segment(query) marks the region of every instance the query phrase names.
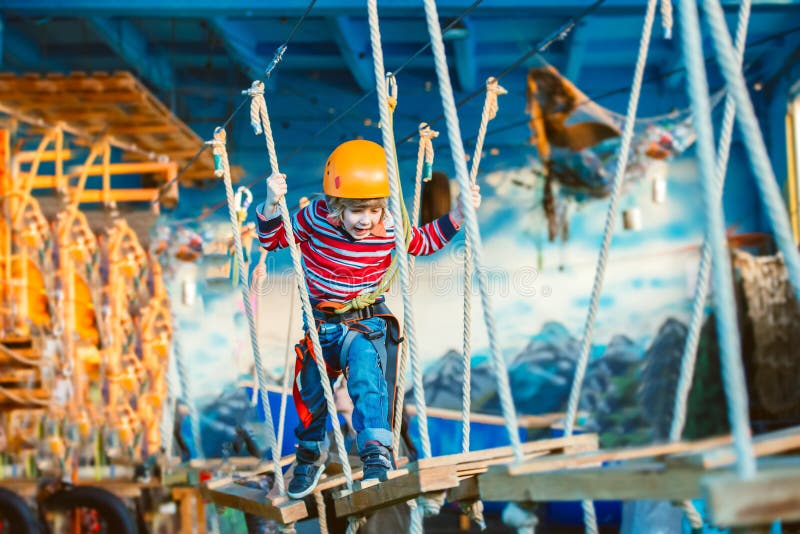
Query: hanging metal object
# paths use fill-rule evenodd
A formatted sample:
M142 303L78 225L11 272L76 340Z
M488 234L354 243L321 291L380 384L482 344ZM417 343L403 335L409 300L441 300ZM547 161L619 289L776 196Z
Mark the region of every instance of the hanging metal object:
M642 229L642 217L640 208L638 206L634 206L634 207L627 209L623 213L623 225L625 230L634 231L638 231Z
M652 202L655 204L662 204L666 201L667 189L667 178L668 164L661 160L654 160L649 163L647 173L648 177L651 181L652 187Z

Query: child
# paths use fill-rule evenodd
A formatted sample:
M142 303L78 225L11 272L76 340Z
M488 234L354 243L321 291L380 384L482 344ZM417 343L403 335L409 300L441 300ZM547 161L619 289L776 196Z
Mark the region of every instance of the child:
M292 228L304 260L303 264L324 360L331 381L344 372L354 408L352 417L358 451L362 461L364 479L383 478L392 467L389 397L384 371L387 367L385 344L394 320L380 297L373 305L340 313L335 312L356 296L373 292L390 266L395 245L395 223L387 208L389 186L384 149L379 144L363 140L344 142L332 152L325 165L323 188L327 198L313 201L292 217ZM288 491L289 498L300 499L312 492L322 474L327 456L326 426L327 412L317 364L298 349L294 395L301 422L294 431L298 440L295 466ZM257 208L259 241L268 251L289 246L279 215L278 203L287 191L285 176L276 174L268 177L266 202ZM455 210L421 227L413 227L407 252L416 255L433 254L451 240L463 222L461 209ZM471 193L475 208L481 204L477 185Z

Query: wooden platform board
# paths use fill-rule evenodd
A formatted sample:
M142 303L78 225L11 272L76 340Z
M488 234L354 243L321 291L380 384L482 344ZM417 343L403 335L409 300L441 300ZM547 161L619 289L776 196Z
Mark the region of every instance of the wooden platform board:
M478 477L481 498L488 500L543 501L602 500L680 500L700 497L701 479L709 474L708 468L718 469L731 466L736 460L731 448L729 436L696 441L652 445L647 447L598 451L586 453L544 456L523 463L490 467L486 473ZM761 435L753 439L754 453L760 457L800 449L800 426ZM601 467L602 462L622 462L617 465ZM796 485L793 496L800 495L800 485ZM770 459L761 459L761 463L769 466Z
M771 462L761 462L760 469L755 478L743 481L733 472L706 475L701 481L701 493L706 502L708 511L714 524L724 527L736 527L762 525L767 525L778 519L785 521L800 521L800 457L768 459Z
M93 136L103 133L111 137L112 144L119 147L134 146L146 153L163 154L183 167L205 142L128 71L109 72L73 72L68 75L53 73L42 76L36 72L19 75L11 73L0 73L0 113L16 113L39 119L51 125L61 122L69 129L78 130ZM218 179L213 176L213 157L210 150L206 150L200 158L188 168L182 179L189 184ZM231 168L235 180L242 174L241 168ZM146 159L143 155L127 152L134 159Z
M351 492L344 490L334 494L334 504L337 517L343 517L364 514L415 498L426 493L446 490L458 486L457 468L453 465L443 465L420 469L403 468L390 472L387 481L370 481L370 485L362 485Z
M210 482L201 489L205 498L212 500L216 505L234 508L254 515L273 520L283 525L290 524L306 518L308 514L305 502L281 497L274 491L268 494L262 489L247 487L236 483L229 479Z

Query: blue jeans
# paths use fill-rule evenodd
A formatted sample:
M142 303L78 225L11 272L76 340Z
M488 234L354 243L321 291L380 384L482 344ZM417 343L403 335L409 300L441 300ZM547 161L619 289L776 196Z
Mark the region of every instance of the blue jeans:
M373 343L384 344L387 327L385 320L378 316L349 325L356 331L346 353L343 353L343 346L348 329L348 324L330 323L320 323L319 337L324 359L330 370L343 370L347 381L348 391L354 405L352 420L357 436L357 446L360 454L368 441L376 441L387 447L391 447L392 436L388 421L388 397L386 380L381 365L380 356ZM298 378L301 396L313 419L307 427L300 423L294 430L300 446L317 451L328 446L325 442L327 415L327 407L317 365L311 358L305 358ZM329 379L332 385L336 379Z

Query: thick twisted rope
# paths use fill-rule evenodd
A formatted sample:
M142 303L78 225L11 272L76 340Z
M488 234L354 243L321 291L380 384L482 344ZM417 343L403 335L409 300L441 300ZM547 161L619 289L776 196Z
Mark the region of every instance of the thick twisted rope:
M286 414L286 410L289 394L289 385L293 369L291 358L294 352L291 338L292 334L291 328L296 304L296 296L295 298L296 285L292 284L290 291L290 299L291 305L289 313L289 326L287 329L287 334L284 364L284 371L282 381L281 398L277 438L278 442L278 449L282 451Z
M565 436L572 436L583 383L588 362L598 304L604 280L610 246L616 221L618 204L621 192L633 137L635 121L649 47L656 7L658 0L649 0L647 6L628 106L621 143L618 155L610 201L605 222L602 245L599 255L588 312L584 328L580 352L568 402L565 426ZM591 501L582 501L587 532L597 533L596 519Z
M715 305L717 328L721 352L722 377L728 402L728 413L731 424L738 461L737 468L741 477L749 477L755 475L755 468L750 431L745 382L742 366L732 282L730 259L728 255L723 213L720 203L716 201L714 183L715 172L713 130L710 118L710 106L706 76L703 60L701 36L696 5L690 0L681 0L680 18L683 56L687 71L688 88L694 112L694 121L697 134L698 155L702 179L707 238L712 244L712 272L715 291ZM737 109L737 116L741 113L742 109Z
M668 40L672 38L673 28L673 9L672 0L660 0L660 9L662 22L662 26L664 31L664 38Z
M161 432L161 445L164 456L165 465L169 466L169 461L172 455L174 439L175 402L177 398L176 392L178 388L175 382L175 373L169 360L167 360L165 378L167 394L162 407ZM171 340L171 346L174 346L177 337L174 331L174 324ZM170 359L175 359L174 348L171 352Z
M694 374L697 351L708 292L711 262L711 243L709 239L704 238L696 281L690 322L685 343L680 373L674 403L673 415L670 432L670 441L680 441L685 425L688 400ZM735 102L729 93L726 97L720 135L717 149L716 162L715 202L721 202L733 131L735 112ZM736 34L736 45L739 64L742 62L746 39L751 4L750 0L743 0L740 6ZM703 528L703 519L689 499L680 503L692 528Z
M281 496L285 495L285 485L280 460L280 451L277 446L268 391L266 387L267 381L266 370L261 356L258 340L257 328L251 302L250 287L247 281L248 272L245 266L241 238L241 226L235 209L234 195L226 146L226 133L224 129L216 128L214 134L214 138L210 143L213 148L215 175L222 175L226 192L230 222L234 239L235 253L239 268L238 284L241 292L249 327L249 336L259 383L259 389L265 415L267 445L270 449L273 463L273 471L275 482Z
M404 329L408 345L408 354L411 365L414 391L414 399L417 410L417 418L420 435L422 458L431 457L431 448L427 424L427 414L421 369L417 357L416 335L410 295L409 267L404 227L406 223L402 214L402 203L395 152L394 135L392 127L382 127L382 142L385 150L390 189L390 207L396 223L395 240L395 254L398 262L404 309ZM383 56L377 8L377 0L368 0L367 4L373 60L381 124L392 125L383 62Z
M412 213L410 219L412 225L418 224L420 212L421 192L421 185L423 181L427 182L431 180L431 175L434 158L434 153L432 139L439 136L439 132L432 130L428 124L423 122L419 126L419 143L416 172L415 177L415 187L412 208ZM413 260L413 255L409 260Z
M201 459L204 458L200 428L200 422L198 410L193 398L191 386L191 381L185 359L182 354L181 345L179 337L179 328L178 321L173 314L173 335L172 342L173 354L175 361L183 399L188 408L193 441L196 451L197 458Z
M460 191L460 196L465 218L464 225L467 239L472 243L475 269L477 273L485 324L488 334L493 368L498 384L498 390L505 423L516 461L521 462L524 458L518 431L517 419L509 382L508 373L497 338L493 312L488 292L488 274L482 267L482 245L475 210L471 200L471 192L459 122L451 84L439 19L434 0L425 0L424 4L427 24L433 50L438 81L446 122L450 147Z
M320 491L317 491L313 493L317 513L318 517L320 534L328 534L327 518L324 497Z
M434 154L433 150L432 139L439 136L439 132L433 130L425 123L420 123L419 132L420 137L415 180L415 188L411 215L408 224L413 225L418 224L419 218L421 191L421 185L427 174L429 179L429 172L432 167ZM399 451L404 409L405 385L408 361L408 338L404 337L400 350L400 356L395 390L396 394L393 422L392 443L393 450ZM408 256L409 272L413 274L416 256Z
M462 452L467 453L470 447L471 382L471 335L472 295L473 257L471 242L467 236L464 243L464 294L462 370ZM482 154L482 150L489 121L495 118L499 109L498 100L499 95L507 94L506 90L500 86L495 78L491 77L486 80L486 95L470 171L470 186L477 184L477 175Z
M285 198L279 199L279 208L292 259L295 277L301 300L304 322L308 327L308 333L311 340L314 354L321 356L313 359L318 369L328 412L331 418L335 442L338 451L345 451L345 444L337 414L333 394L322 354L318 334L308 291L307 284L300 251L295 239L290 217ZM271 173L275 174L279 173L278 160L268 112L263 93L263 83L254 81L251 90L255 89L251 97L258 102L258 107L266 143ZM352 471L346 456L342 457L342 466L345 477L347 490L352 490Z
M736 118L745 141L745 145L753 171L768 217L770 221L778 248L783 255L787 267L788 277L792 284L796 299L800 300L800 254L794 242L788 215L769 157L749 95L744 77L726 26L723 13L719 3L703 0L703 7L706 12L720 66L728 88L736 104Z
M694 374L697 350L707 297L711 262L711 244L709 239L704 238L694 293L692 314L682 357L682 364L675 399L670 434L670 441L680 441L684 429L689 392ZM729 93L725 99L724 110L716 157L715 190L715 202L721 202L732 137L735 114L735 102ZM750 0L743 0L740 5L736 32L737 54L741 65L746 39L751 4Z

